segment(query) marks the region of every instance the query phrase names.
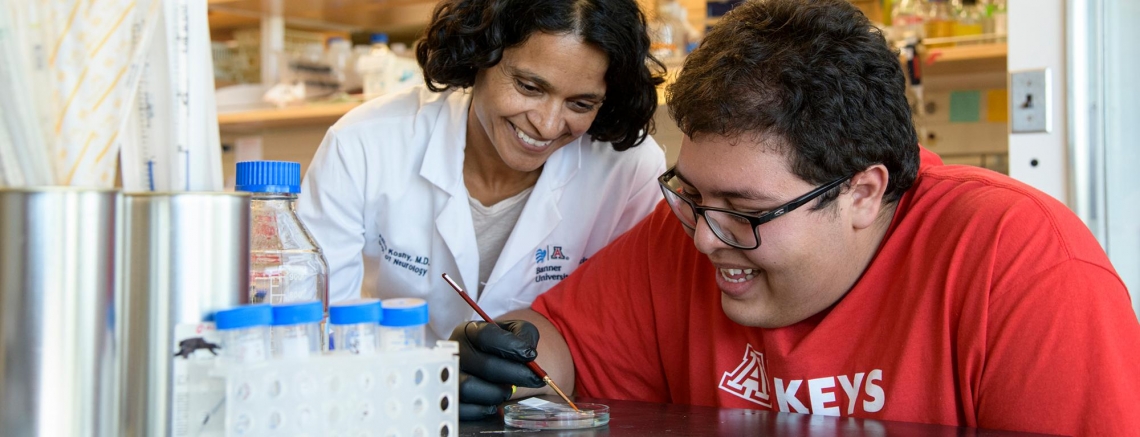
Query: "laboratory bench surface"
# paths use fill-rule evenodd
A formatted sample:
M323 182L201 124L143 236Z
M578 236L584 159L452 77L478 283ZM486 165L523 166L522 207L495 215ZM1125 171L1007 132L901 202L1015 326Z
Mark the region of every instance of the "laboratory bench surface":
M783 413L755 410L598 399L575 397L576 402L600 403L610 406L611 420L607 426L578 430L530 430L505 427L501 417L479 421L460 422L459 437L482 437L532 435L536 437L553 436L577 437L596 436L808 436L818 437L839 436L980 436L997 437L1038 436L1042 435L923 424L813 415ZM544 397L549 401L558 401L557 397Z

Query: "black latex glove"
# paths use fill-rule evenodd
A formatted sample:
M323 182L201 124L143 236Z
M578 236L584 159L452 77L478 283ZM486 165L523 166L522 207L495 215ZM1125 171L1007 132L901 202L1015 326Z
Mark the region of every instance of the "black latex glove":
M472 321L454 328L450 340L458 342L460 369L458 385L459 391L459 420L478 420L497 413L497 405L509 399L512 394L512 386L539 388L546 384L524 364L537 358L536 348L539 338L538 330L533 324L523 321L507 321L494 324Z

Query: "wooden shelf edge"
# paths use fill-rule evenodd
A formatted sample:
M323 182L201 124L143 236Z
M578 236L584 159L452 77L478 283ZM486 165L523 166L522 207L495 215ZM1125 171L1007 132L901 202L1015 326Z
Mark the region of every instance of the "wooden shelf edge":
M363 103L352 101L350 102L309 104L295 107L260 109L237 112L223 113L218 116L219 129L223 132L245 132L278 127L298 127L318 125L323 124L330 125L349 111Z
M990 43L988 44L962 45L959 46L928 48L924 57L925 63L929 65L944 62L952 62L982 60L1007 57L1008 47L1007 43Z

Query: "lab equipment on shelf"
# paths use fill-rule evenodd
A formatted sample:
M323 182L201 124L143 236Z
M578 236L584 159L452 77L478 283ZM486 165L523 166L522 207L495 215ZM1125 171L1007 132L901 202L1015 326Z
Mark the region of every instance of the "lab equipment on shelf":
M299 163L274 161L250 161L237 163L236 191L251 192L250 302L282 303L317 300L327 307L328 297L328 267L320 247L295 213L295 202L300 189L301 176Z
M380 301L375 299L355 299L336 303L329 307L329 321L332 328L332 335L330 341L330 350L337 352L347 351L352 354L374 354L378 347L378 325L381 321L382 314Z
M272 307L273 313L272 345L273 357L277 359L298 359L320 354L323 346L321 323L324 318L324 308L320 301L310 301L279 304Z
M373 33L371 37L371 49L368 53L357 60L356 69L361 78L364 97L367 100L383 94L387 91L390 72L394 68L395 58L388 45L388 35L384 33Z
M396 351L424 347L425 327L429 319L429 315L427 302L418 298L394 298L381 301L382 313L380 324L380 351L385 352Z

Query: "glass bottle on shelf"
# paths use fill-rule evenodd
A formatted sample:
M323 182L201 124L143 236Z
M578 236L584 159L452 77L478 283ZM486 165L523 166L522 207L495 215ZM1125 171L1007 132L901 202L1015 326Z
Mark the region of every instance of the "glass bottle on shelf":
M991 0L986 9L987 15L991 24L991 29L988 33L992 34L999 38L1004 38L1007 34L1007 11L1006 0Z
M978 36L982 35L984 30L984 12L981 7L977 4L977 0L962 0L961 8L957 12L957 16L953 28L953 36L957 37ZM975 44L981 41L967 40L969 41L958 41L957 44Z
M675 57L684 57L689 40L695 40L695 32L687 22L687 13L683 6L675 0L661 0L658 5L654 20L649 25L651 40L651 51L654 56L663 61Z
M925 32L924 39L931 39L944 38L953 36L953 29L955 20L948 0L927 0L927 4L923 16L924 28ZM953 44L936 42L925 44L929 47L944 47Z
M891 23L893 30L892 34L894 39L898 41L904 41L911 37L917 39L921 39L924 33L922 13L922 5L920 0L901 0L894 4L892 12Z

